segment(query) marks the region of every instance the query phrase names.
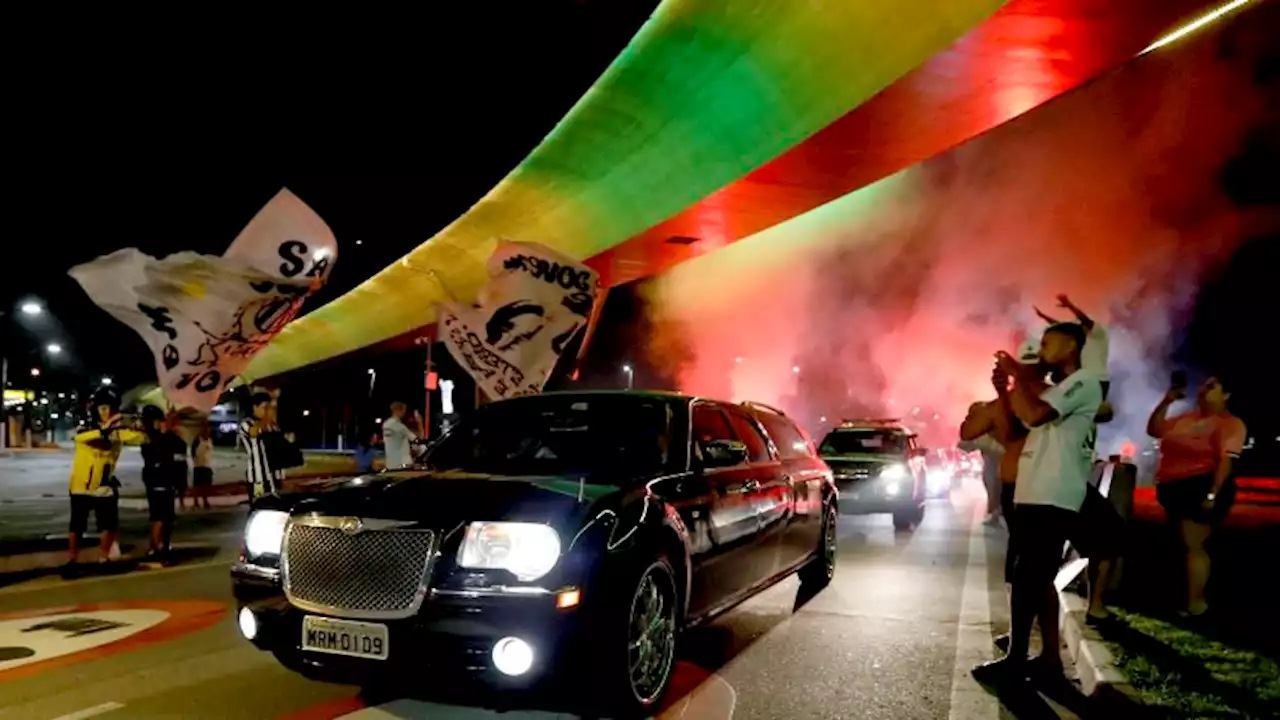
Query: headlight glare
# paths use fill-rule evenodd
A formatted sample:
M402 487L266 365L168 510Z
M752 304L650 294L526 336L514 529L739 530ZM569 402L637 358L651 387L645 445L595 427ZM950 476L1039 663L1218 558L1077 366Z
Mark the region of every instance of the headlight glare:
M245 533L245 547L250 557L271 555L276 556L280 555L283 543L285 526L289 518L288 513L270 510L261 510L256 512L249 518Z
M561 543L557 532L546 524L515 522L474 522L468 527L456 560L461 567L473 569L506 570L513 574L521 581L535 580L545 575L554 568L560 557Z
M906 466L900 463L896 463L887 466L882 470L879 477L886 480L901 480L906 478L908 474Z

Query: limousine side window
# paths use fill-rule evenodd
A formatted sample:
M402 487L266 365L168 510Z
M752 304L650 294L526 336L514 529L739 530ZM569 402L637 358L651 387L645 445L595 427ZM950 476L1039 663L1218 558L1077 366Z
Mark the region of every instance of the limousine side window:
M694 406L692 415L693 451L696 457L701 457L701 444L719 440L735 441L736 439L723 412L714 406L706 404L698 404Z
M812 444L800 429L784 418L777 416L763 413L758 417L774 440L781 459L803 459L813 457Z
M767 442L756 426L745 413L734 408L727 409L732 427L740 441L744 443L747 449L749 462L754 463L767 462L771 460Z

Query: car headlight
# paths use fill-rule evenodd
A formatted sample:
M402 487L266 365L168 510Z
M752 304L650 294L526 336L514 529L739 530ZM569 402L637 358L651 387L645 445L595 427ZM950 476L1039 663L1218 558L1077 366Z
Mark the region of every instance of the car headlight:
M457 560L460 567L475 569L507 570L523 581L536 580L552 570L560 558L561 548L560 537L555 530L545 524L516 522L473 522L468 528L458 553Z
M886 480L901 480L906 478L908 474L907 467L899 462L886 467L881 470L879 477Z
M284 530L289 518L288 513L271 510L260 510L252 514L247 523L245 534L245 547L249 557L272 555L278 556L281 552L284 536Z

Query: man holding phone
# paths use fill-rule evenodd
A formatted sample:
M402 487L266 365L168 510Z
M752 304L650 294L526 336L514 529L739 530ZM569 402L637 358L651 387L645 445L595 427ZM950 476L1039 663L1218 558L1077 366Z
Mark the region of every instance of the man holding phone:
M1011 596L1011 621L1009 650L1004 658L975 667L972 674L981 682L992 683L1025 680L1031 670L1028 660L1031 628L1039 616L1044 652L1033 662L1045 670L1061 672L1057 602L1052 582L1060 566L1065 542L1080 532L1080 515L1088 494L1090 467L1085 451L1091 441L1096 415L1102 403L1101 379L1082 367L1081 354L1088 338L1081 324L1061 323L1049 326L1041 341L1040 364L1024 365L1004 351L997 354L994 379L998 389L1000 376L1012 381L1007 400L1013 416L1030 430L1019 459L1014 498L1016 520L1019 529L1018 551ZM1056 384L1045 387L1042 373L1049 373Z

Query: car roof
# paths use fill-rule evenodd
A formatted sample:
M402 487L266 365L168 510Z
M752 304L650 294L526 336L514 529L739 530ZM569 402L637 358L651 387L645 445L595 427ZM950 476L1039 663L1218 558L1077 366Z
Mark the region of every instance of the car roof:
M911 435L911 431L904 426L884 423L879 421L870 421L866 422L858 421L845 421L831 430L832 433L843 431L861 431L874 430L889 433Z
M536 395L521 396L523 398L545 396L565 397L584 396L622 396L645 397L656 399L677 400L689 401L696 398L676 391L650 390L589 389L588 389L570 390L546 392Z

